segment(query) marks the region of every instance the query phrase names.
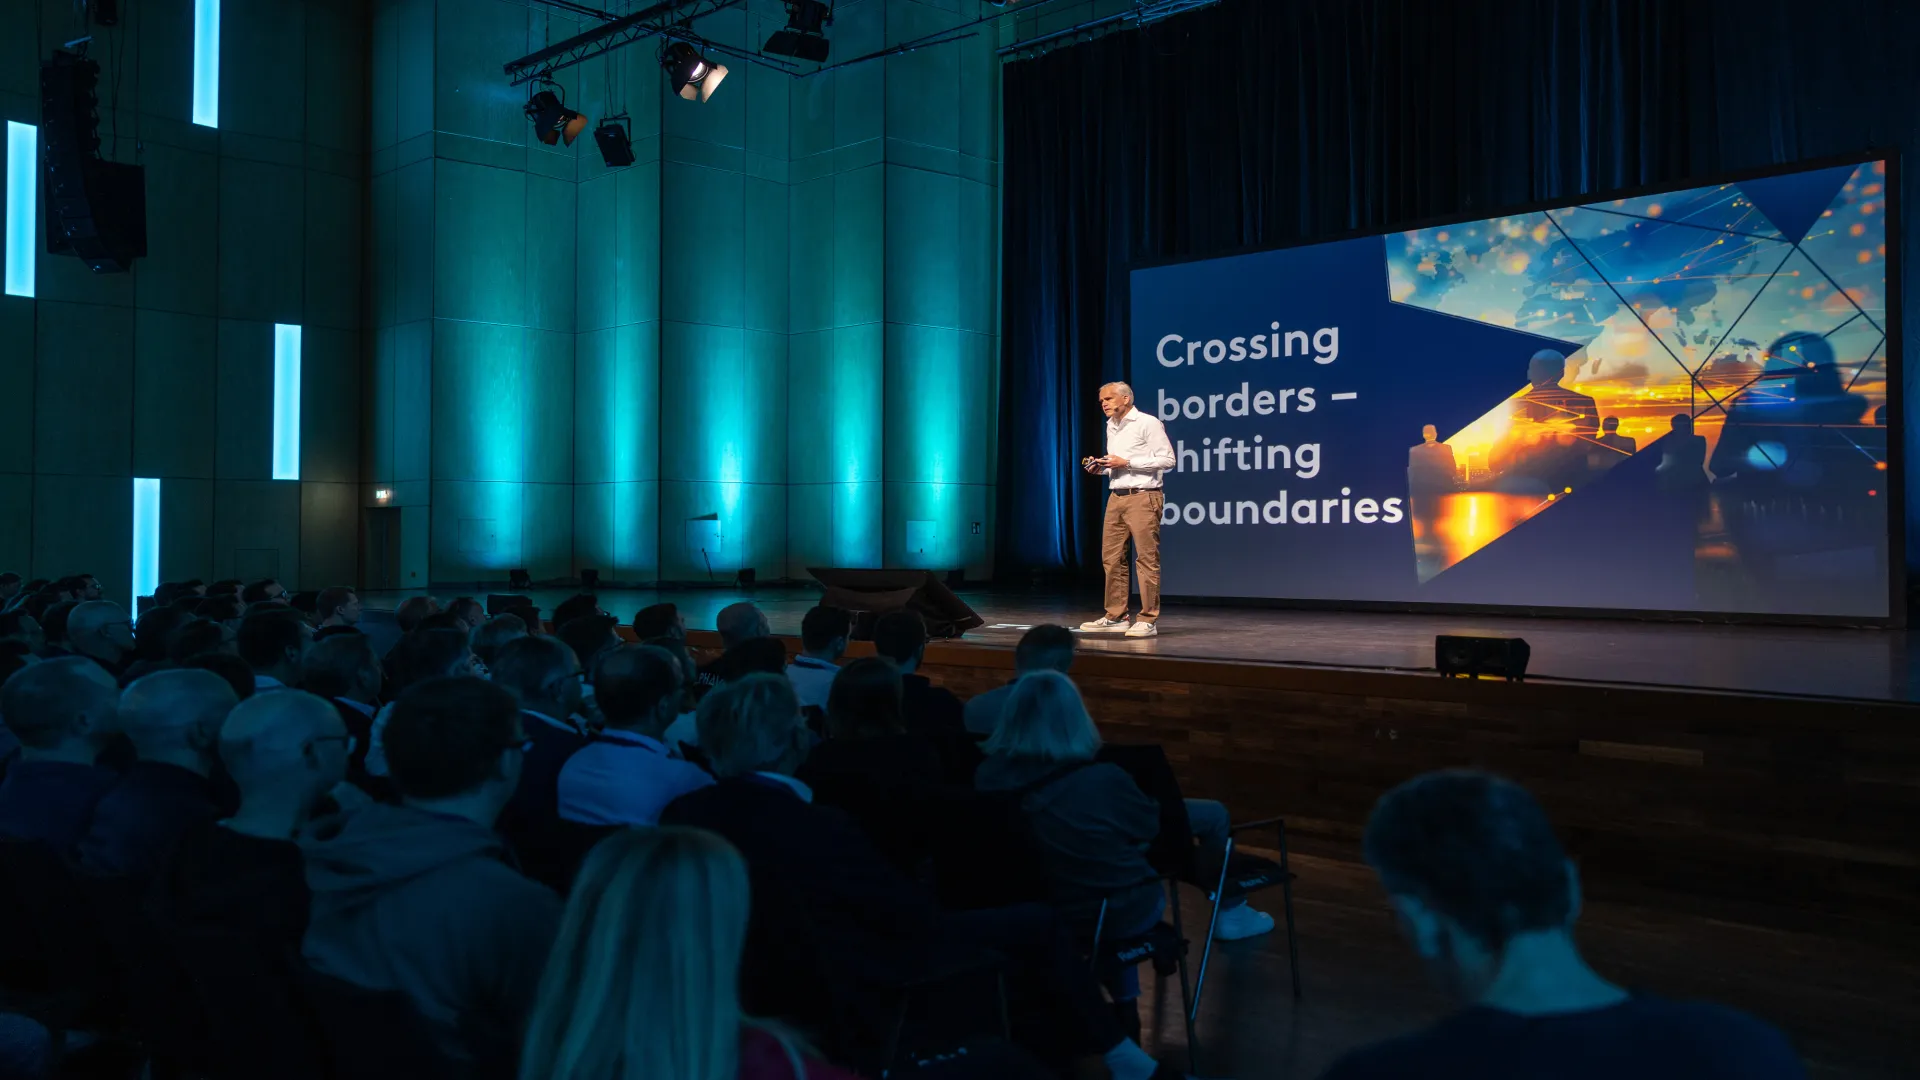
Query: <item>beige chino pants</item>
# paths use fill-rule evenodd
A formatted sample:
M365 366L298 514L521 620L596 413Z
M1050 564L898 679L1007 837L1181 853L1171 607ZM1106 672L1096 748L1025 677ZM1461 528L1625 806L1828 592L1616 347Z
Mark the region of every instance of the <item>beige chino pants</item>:
M1128 540L1132 540L1139 573L1141 602L1140 620L1155 622L1159 616L1160 592L1159 531L1164 498L1162 489L1133 492L1110 491L1103 523L1102 551L1106 583L1105 616L1113 620L1125 619L1129 611L1130 575L1127 554Z

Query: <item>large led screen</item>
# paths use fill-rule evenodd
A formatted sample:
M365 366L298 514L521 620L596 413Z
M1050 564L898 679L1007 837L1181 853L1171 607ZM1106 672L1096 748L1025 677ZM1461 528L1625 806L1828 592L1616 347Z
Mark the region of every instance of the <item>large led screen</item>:
M1899 482L1889 458L1888 163L1876 160L1277 250L1137 269L1131 273L1131 368L1138 406L1165 421L1177 464L1167 475L1161 550L1165 592L1182 596L1882 619L1889 616L1889 499Z

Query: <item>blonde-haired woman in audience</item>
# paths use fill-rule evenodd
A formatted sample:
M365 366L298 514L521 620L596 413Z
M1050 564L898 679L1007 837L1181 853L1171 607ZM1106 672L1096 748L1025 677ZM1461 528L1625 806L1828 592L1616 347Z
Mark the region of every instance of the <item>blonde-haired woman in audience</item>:
M792 1035L741 1014L738 980L751 903L745 863L729 842L707 831L683 828L625 830L601 842L586 859L573 888L528 1027L520 1071L521 1080L853 1080L852 1075L808 1056Z

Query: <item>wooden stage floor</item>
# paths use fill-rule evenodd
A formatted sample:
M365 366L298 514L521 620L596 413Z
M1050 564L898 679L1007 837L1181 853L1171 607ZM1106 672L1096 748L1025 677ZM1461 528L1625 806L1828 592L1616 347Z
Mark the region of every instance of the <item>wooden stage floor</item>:
M1607 620L1317 611L1171 605L1163 612L1159 637L1141 641L1117 635L1083 635L1083 649L1157 657L1415 673L1432 671L1434 637L1442 633L1525 637L1531 647L1530 680L1902 702L1916 700L1920 665L1906 631ZM745 591L730 589L601 590L601 606L626 621L641 607L666 599L679 605L692 629L711 629L720 607L748 598L766 610L776 634L797 637L801 618L820 596L812 587L774 586ZM1035 592L962 590L961 595L988 624L967 634L963 641L1010 648L1026 628L1042 621L1073 625L1098 615L1097 597ZM536 588L528 592L547 614L573 590ZM374 607L391 607L408 593L371 593L365 598Z

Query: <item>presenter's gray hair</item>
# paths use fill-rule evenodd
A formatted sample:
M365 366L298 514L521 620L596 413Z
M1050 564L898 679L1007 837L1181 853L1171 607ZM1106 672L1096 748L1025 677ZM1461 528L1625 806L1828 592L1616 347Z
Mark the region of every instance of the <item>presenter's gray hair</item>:
M1102 392L1111 389L1116 391L1128 401L1132 401L1135 397L1134 392L1130 385L1124 382L1115 381L1104 384L1098 389Z

